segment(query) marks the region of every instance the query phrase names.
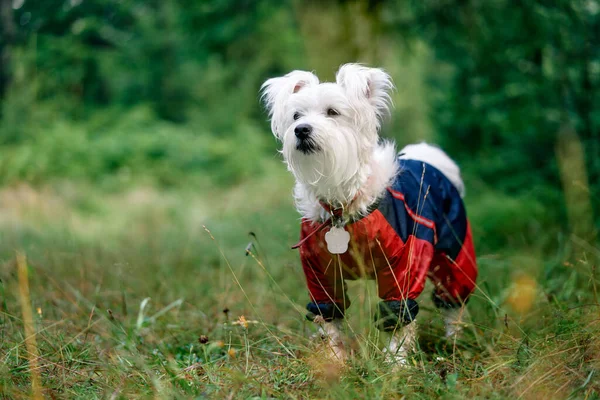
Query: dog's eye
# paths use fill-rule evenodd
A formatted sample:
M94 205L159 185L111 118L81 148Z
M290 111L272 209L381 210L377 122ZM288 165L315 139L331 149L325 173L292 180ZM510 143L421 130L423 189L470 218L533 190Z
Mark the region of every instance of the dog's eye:
M336 116L340 115L338 111L332 108L328 108L330 109L327 109L327 116L333 117Z
M297 111L295 114L294 112L293 118L294 120L298 120L300 117L300 115Z

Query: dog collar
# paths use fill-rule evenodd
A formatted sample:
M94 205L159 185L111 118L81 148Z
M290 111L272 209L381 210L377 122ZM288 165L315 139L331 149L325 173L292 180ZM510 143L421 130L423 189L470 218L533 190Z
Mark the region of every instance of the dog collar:
M332 215L332 216L317 226L318 227L292 247L292 249L296 249L300 247L312 236L323 229L329 226L334 226L342 229L347 223L353 223L369 215L379 207L382 197L381 197L368 207L366 214L350 218L346 221L344 219L344 210L358 197L358 193L346 207L334 208L328 203L322 200L319 200L320 205L328 212Z
M355 200L353 199L346 207L334 208L328 203L322 200L319 200L320 205L332 216L329 219L333 225L337 227L341 227L345 225L344 211L347 210L350 205Z
M348 209L353 202L355 201L359 194L357 194L347 206L339 208L334 208L328 203L322 200L319 200L320 205L331 215L332 224L337 227L342 227L349 223L353 223L369 215L376 210L379 206L383 197L381 196L373 203L367 208L367 212L363 215L359 215L351 217L344 217L344 211Z

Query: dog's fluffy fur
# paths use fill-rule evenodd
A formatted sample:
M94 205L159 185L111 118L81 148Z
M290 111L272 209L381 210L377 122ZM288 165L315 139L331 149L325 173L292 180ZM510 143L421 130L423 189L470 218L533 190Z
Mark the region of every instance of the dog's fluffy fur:
M314 221L327 218L327 214L319 204L319 200L342 205L352 202L349 212L354 215L367 213L368 206L384 193L386 187L397 173L396 152L393 143L379 141L378 132L382 118L388 111L391 102L389 92L393 87L390 77L382 70L349 64L341 67L336 76L336 83L319 83L318 79L312 72L294 71L283 77L270 79L263 85L263 94L271 117L273 134L283 142L282 153L289 169L297 179L294 193L297 207L302 216ZM303 122L313 127L312 138L319 151L308 154L298 151L294 128ZM328 110L333 110L340 115L328 115Z
M390 91L394 88L390 76L381 69L369 68L355 64L345 64L336 73L336 83L321 83L313 73L302 71L294 71L282 77L269 79L262 87L263 99L269 112L273 134L282 142L281 152L289 170L296 179L294 194L296 206L303 218L313 221L324 221L331 216L319 203L324 202L337 207L344 207L347 214L354 218L367 214L369 207L381 197L398 172L397 160L398 154L392 142L381 140L378 133L384 116L388 113L391 104ZM444 173L463 196L464 187L458 166L440 149L424 143L406 146L400 153L400 157L429 163ZM387 352L399 361L404 360L406 351L413 343L415 326L405 329L406 335L392 339ZM312 128L309 138L299 138L295 130L303 124ZM337 329L332 325L328 325L325 330L332 337L331 331Z

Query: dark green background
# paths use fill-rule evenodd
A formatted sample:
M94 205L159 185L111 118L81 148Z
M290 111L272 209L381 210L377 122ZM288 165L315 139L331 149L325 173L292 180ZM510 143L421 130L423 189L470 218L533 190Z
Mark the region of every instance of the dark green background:
M396 107L381 133L401 144L422 140L440 144L462 167L468 187L468 204L477 223L474 229L485 252L509 246L541 245L545 249L555 249L561 235L573 232L593 238L599 222L600 160L600 4L596 1L339 1L110 1L106 0L62 1L3 0L1 45L0 184L9 185L24 182L37 186L59 181L90 182L102 190L117 191L139 185L152 185L164 191L189 186L225 188L271 174L278 167L275 144L257 94L263 80L297 69L314 70L323 80L331 79L340 63L357 62L387 68L397 84ZM558 154L565 155L561 171Z

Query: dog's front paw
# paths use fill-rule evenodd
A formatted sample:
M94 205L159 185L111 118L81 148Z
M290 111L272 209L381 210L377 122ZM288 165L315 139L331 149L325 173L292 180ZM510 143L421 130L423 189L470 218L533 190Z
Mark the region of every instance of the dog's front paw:
M454 309L447 309L443 311L443 315L445 330L445 337L448 339L453 339L460 338L463 331L464 325L462 319L464 312L464 308L458 308Z
M322 351L324 355L329 361L342 364L346 362L348 355L343 338L342 326L343 320L341 319L334 319L331 321L325 321L322 317L318 316L313 321L319 325L319 335L323 340Z
M403 368L409 364L408 360L409 356L406 350L401 348L393 349L388 346L383 349L384 359L387 364L391 365L394 369L399 368Z
M417 332L416 323L414 320L413 322L404 327L399 329L391 335L390 339L387 345L383 350L384 358L386 362L392 365L395 370L409 365L409 358L411 353L415 351L417 338Z

